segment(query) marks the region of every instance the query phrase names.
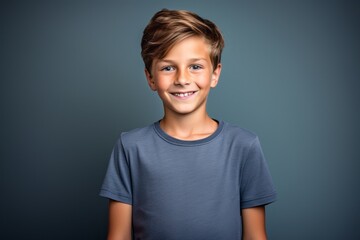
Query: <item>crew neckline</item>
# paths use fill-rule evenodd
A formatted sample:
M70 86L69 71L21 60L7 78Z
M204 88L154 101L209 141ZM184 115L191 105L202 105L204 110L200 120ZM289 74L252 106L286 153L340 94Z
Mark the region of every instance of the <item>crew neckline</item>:
M184 146L196 146L205 144L211 141L219 135L223 129L224 125L224 123L221 119L220 121L214 119L217 123L218 121L218 126L216 130L212 134L207 137L201 139L193 140L183 140L176 138L173 137L167 134L165 131L161 129L160 124L160 120L156 122L153 124L155 132L163 139L168 142L172 144Z

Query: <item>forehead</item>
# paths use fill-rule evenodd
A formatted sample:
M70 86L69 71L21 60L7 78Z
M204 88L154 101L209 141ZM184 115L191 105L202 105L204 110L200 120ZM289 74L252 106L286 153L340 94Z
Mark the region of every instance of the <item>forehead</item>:
M211 47L207 40L205 38L196 36L191 36L193 37L189 37L177 42L166 52L164 57L159 59L159 60L170 59L174 58L175 59L196 59L201 58L210 59Z

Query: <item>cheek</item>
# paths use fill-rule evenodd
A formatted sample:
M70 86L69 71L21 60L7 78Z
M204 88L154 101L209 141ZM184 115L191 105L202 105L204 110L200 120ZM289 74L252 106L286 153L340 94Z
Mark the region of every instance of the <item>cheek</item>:
M165 90L169 87L170 83L168 80L168 79L161 77L156 79L156 83L158 90Z
M212 81L212 77L211 74L206 74L202 75L202 76L198 78L198 85L199 85L204 88L211 86Z

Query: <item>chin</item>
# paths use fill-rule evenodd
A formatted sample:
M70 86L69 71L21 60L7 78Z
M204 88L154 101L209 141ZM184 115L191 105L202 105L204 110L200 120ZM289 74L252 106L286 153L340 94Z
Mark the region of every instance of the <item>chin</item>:
M199 109L193 108L186 108L188 109L183 108L181 109L172 109L172 112L175 113L179 115L187 115L195 112Z

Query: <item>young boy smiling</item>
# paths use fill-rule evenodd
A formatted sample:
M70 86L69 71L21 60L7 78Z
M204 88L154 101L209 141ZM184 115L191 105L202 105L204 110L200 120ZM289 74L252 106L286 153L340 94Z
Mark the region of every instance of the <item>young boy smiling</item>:
M221 33L213 23L191 12L164 9L155 14L145 29L141 44L147 82L151 89L157 92L163 103L164 115L162 119L146 127L133 130L122 134L115 145L101 190L100 195L110 199L109 210L109 226L108 239L141 239L170 240L205 239L209 240L246 239L266 239L265 220L265 205L275 201L276 193L257 136L246 130L222 121L214 120L207 114L206 105L210 89L216 87L221 73L221 54L224 44Z

